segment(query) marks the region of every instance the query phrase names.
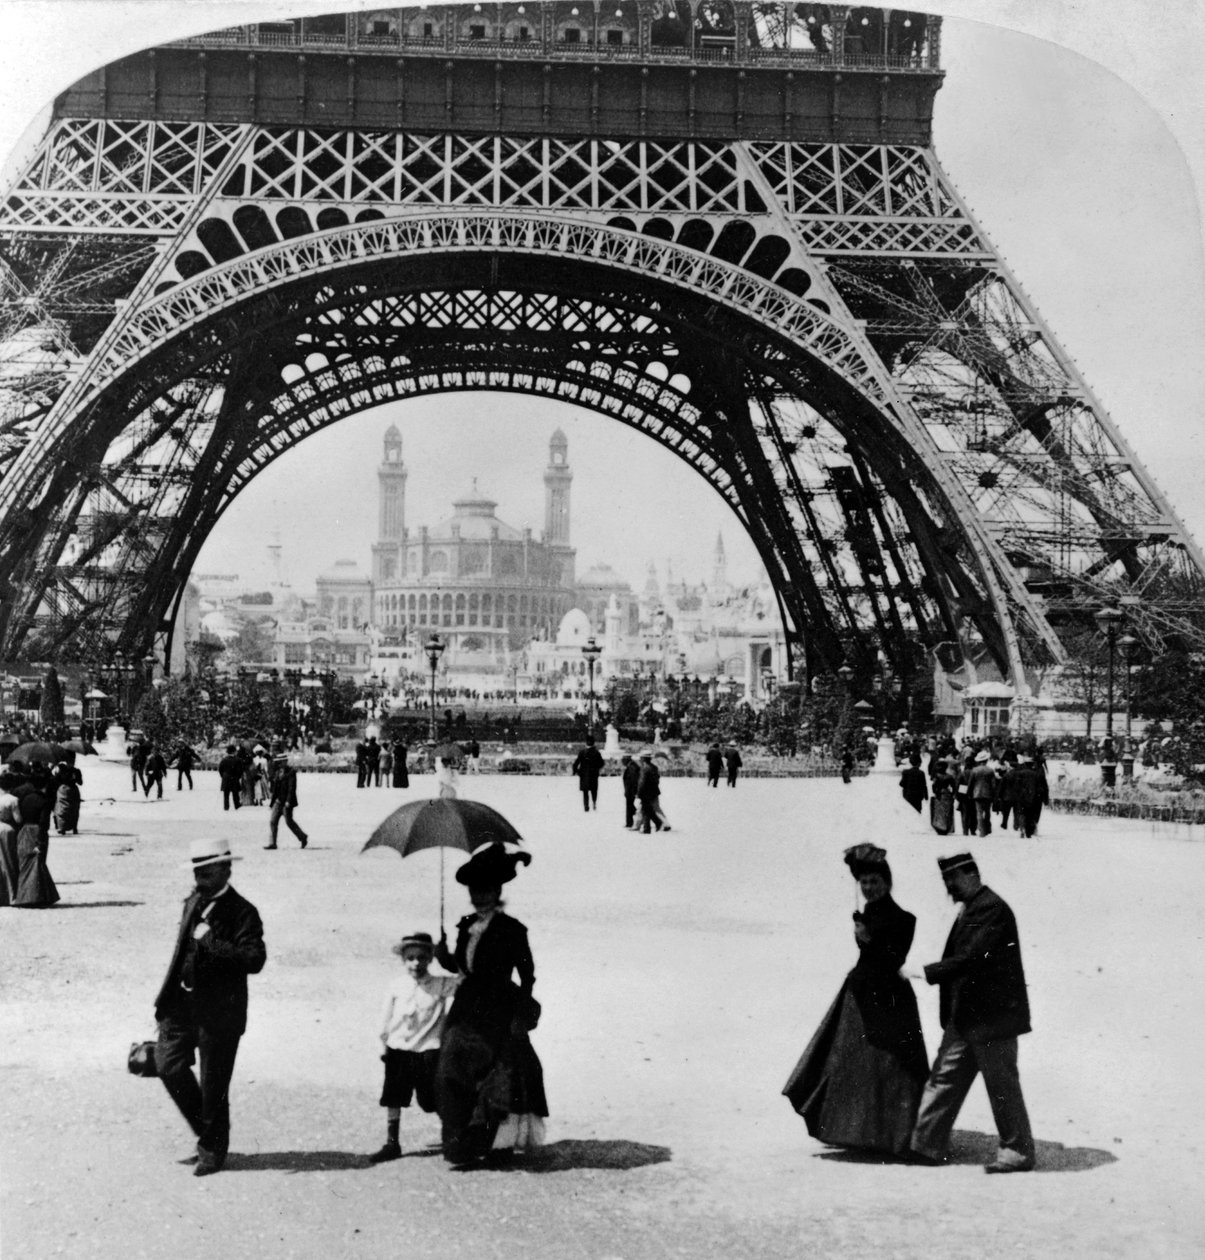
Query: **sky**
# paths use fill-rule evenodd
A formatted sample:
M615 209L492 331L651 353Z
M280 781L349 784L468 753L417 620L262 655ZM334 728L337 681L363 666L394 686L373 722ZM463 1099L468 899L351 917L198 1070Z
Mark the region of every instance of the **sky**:
M1205 407L1205 289L1199 199L1205 180L1205 104L1193 51L1205 45L1205 13L1187 0L953 0L931 8L946 14L942 55L948 75L936 103L935 140L940 160L1046 321L1198 540L1205 539L1201 416ZM279 529L288 579L301 588L341 557L367 562L375 530L375 472L385 428L398 423L409 470L407 524L435 524L475 475L506 523L540 532L543 520L542 472L552 429L565 429L574 474L572 528L580 570L606 560L638 587L650 562L693 580L707 579L717 532L723 532L731 576L753 575L757 557L731 513L699 477L648 438L594 415L540 400L488 395L449 395L364 414L311 439L282 458L239 497L206 546L197 569L267 577L267 545ZM99 63L174 36L275 15L333 11L337 4L151 0L0 0L0 154L23 151L42 126L36 115L53 94Z

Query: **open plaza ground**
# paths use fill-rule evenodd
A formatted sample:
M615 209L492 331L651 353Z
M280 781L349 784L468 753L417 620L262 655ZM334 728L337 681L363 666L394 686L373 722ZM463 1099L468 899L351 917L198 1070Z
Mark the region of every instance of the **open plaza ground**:
M298 817L312 838L305 853L283 829L278 852L266 852L267 808L222 814L216 774L196 774L196 790L149 801L131 791L128 770L86 758L81 835L51 838L49 863L64 899L53 911L0 910L0 1244L4 1258L439 1257L612 1260L821 1257L1191 1257L1205 1252L1200 1186L1205 1127L1199 1058L1205 1036L1202 831L1046 813L1039 837L939 838L896 800L895 780L752 780L710 791L699 778L663 782L671 833L647 836L625 832L619 783L604 779L597 813L583 814L574 778L463 778L460 794L495 805L520 829L535 860L507 889L510 912L529 925L544 1016L532 1038L544 1064L551 1113L544 1152L516 1168L457 1173L438 1156L436 1117L404 1112L401 1161L372 1167L365 1158L383 1139L378 1031L393 942L408 930L439 930L439 853L359 852L371 829L398 803L433 793L429 777L404 790L355 788L352 776L302 775ZM1020 1042L1022 1081L1038 1144L1038 1169L1028 1176L985 1177L995 1134L981 1083L958 1119L951 1165L930 1170L822 1148L779 1091L854 960L854 885L840 859L843 848L868 839L888 848L897 901L920 919L910 964L938 959L953 915L934 858L971 847L987 882L1012 904L1019 921L1035 1031ZM186 1162L193 1140L159 1083L126 1074L129 1043L154 1035L152 1009L192 876L182 865L192 838L227 835L240 856L232 882L261 909L270 961L251 982L250 1021L234 1076L231 1154L225 1172L198 1182ZM937 990L917 986L929 1055L938 1046ZM449 853L446 882L448 928L468 907Z

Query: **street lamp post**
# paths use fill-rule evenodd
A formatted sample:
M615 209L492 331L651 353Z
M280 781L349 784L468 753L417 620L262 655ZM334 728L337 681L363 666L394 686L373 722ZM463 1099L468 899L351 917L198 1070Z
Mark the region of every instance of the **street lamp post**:
M588 671L588 729L593 732L596 722L596 713L594 687L594 675L596 663L601 655L602 649L592 635L583 646L581 650L586 660Z
M424 645L430 669L430 701L431 705L430 728L430 738L433 744L436 739L437 730L436 725L436 674L440 659L446 646L439 637L438 633L433 633Z
M1114 670L1117 630L1125 615L1119 608L1105 607L1096 612L1095 620L1107 639L1106 731L1102 762L1102 782L1105 787L1115 787L1116 775L1116 764L1113 737Z
M1132 663L1133 653L1140 641L1137 637L1127 633L1118 640L1118 646L1121 651L1125 668L1125 735L1122 762L1123 780L1132 780L1134 768L1134 751L1132 737L1132 709L1131 705Z

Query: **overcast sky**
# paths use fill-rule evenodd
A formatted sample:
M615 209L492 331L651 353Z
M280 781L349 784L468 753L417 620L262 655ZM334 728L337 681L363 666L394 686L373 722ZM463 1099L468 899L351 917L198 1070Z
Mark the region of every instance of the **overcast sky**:
M1205 538L1201 418L1205 401L1205 289L1198 193L1205 175L1205 117L1196 52L1205 46L1205 16L1191 0L1011 0L959 0L932 8L983 20L947 19L942 38L947 80L936 100L936 146L947 170L1061 341L1198 539ZM279 528L290 578L299 586L345 555L366 564L375 529L375 468L387 424L399 424L410 474L406 520L412 527L442 519L473 476L499 501L499 516L514 526L543 527L542 473L553 428L565 429L574 476L572 519L580 569L606 559L638 586L650 561L695 579L708 577L717 532L722 529L733 575L753 572L757 559L722 502L687 468L648 439L607 420L543 401L480 395L452 395L348 419L282 458L241 497L210 539L201 567L266 576L266 545ZM114 2L110 0L0 0L0 154L23 149L22 134L52 95L97 64L171 37L276 14L333 11L335 3Z

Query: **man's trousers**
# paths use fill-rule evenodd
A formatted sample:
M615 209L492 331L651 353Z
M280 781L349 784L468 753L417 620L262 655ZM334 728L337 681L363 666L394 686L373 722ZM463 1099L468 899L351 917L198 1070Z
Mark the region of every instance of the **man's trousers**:
M951 1026L946 1029L922 1096L911 1139L911 1149L938 1161L946 1156L954 1122L976 1076L982 1072L999 1137L1001 1151L1011 1152L1013 1157L1031 1161L1034 1156L1034 1142L1019 1080L1017 1037L987 1042L969 1042Z
M287 806L281 801L272 802L270 813L270 845L276 846L278 837L279 820L283 817L286 825L305 848L308 839L307 835L294 820L292 806Z
M188 1012L168 1015L159 1025L156 1059L158 1073L170 1096L197 1137L198 1154L219 1161L225 1158L229 1143L229 1089L241 1034L200 1028ZM199 1053L199 1080L192 1067Z

